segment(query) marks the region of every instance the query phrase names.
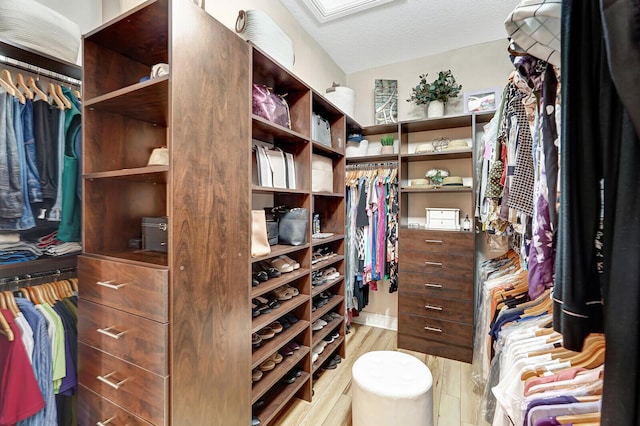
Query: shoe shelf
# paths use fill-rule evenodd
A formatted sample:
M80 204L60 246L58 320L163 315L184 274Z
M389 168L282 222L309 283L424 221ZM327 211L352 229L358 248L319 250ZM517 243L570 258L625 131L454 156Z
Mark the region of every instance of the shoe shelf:
M311 294L312 298L325 291L331 288L336 284L340 282L344 279L344 276L340 276L323 284L314 286L312 288L312 292Z
M344 260L344 256L342 255L336 255L312 265L312 271L316 271L325 268L334 264L342 260Z
M303 320L299 320L294 324L276 335L271 339L261 341L261 346L252 353L252 364L251 368L252 370L256 368L274 353L279 350L293 339L299 336L299 334L309 327L309 322ZM294 354L299 351L298 350L293 352Z
M301 245L297 246L283 245L279 245L281 244L271 246L271 253L266 255L252 258L252 264L260 261L278 257L278 256L291 253L305 249L309 247L308 243Z
M297 307L309 301L309 295L300 294L291 299L284 301L278 301L280 308L272 309L270 313L260 315L252 319L252 333L254 333L266 326L270 324Z
M315 363L312 363L312 373L314 373L321 368L325 361L334 355L336 350L344 341L344 336L341 336L333 342L325 346L323 353L319 354L318 358Z
M150 166L135 168L89 173L82 175L86 179L113 179L130 181L135 182L160 183L166 184L167 180L167 173L169 170L169 166L157 165L159 166Z
M271 278L267 281L263 282L252 288L251 293L251 299L261 295L280 287L285 284L290 283L309 274L309 269L301 268L288 273L284 273L279 277Z
M167 123L167 118L166 114L168 101L168 75L138 83L107 93L85 101L85 106L91 111L96 110L108 112L166 127Z
M315 322L315 321L323 316L334 308L342 302L344 301L344 296L340 295L336 295L328 301L325 305L318 309L312 312L312 318L311 323Z
M254 411L253 415L259 418L262 426L268 425L277 418L281 411L286 407L288 402L308 380L310 378L310 374L304 371L301 376L297 378L295 382L291 384L276 384L272 390L274 397L258 411Z
M319 239L313 239L312 237L312 246L314 247L322 245L341 240L343 240L345 236L344 234L336 234L331 237ZM318 194L313 194L316 195Z
M344 320L344 317L340 317L330 322L325 326L321 329L317 331L313 331L312 344L312 348L319 344L322 339L335 330L337 326L341 324Z
M263 372L263 377L258 382L254 382L252 389L252 395L251 404L254 403L276 384L307 355L309 354L310 348L306 346L302 346L292 355L287 357L283 357L283 361L276 365L274 369L269 371ZM296 382L303 377L296 378ZM304 370L301 366L300 370Z
M293 130L287 128L271 122L257 115L252 115L252 137L255 139L271 143L275 142L276 140L281 141L285 141L291 143L297 143L304 144L309 142L309 138L302 134Z

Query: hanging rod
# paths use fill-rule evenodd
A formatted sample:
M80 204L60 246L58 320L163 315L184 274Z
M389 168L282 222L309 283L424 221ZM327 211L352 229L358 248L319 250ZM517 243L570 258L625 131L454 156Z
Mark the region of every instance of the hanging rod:
M60 81L69 84L77 86L81 86L81 81L72 77L67 76L56 72L50 71L46 69L2 55L0 55L0 62L39 75Z
M3 291L14 291L26 285L36 285L54 281L62 280L77 277L77 267L68 267L66 268L62 268L50 271L46 271L0 278L0 288Z
M385 162L378 162L366 163L350 164L346 165L346 171L357 170L368 170L380 168L398 168L398 161L387 161Z

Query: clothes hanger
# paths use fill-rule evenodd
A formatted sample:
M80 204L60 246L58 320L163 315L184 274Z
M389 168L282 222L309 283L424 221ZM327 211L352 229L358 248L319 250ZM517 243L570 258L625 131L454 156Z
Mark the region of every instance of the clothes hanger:
M5 79L0 78L0 86L6 90L10 95L15 97L16 95L14 90L10 84L4 80Z
M7 336L8 341L12 341L14 340L14 336L13 332L10 327L7 320L2 313L1 311L0 313L0 333L5 335L6 336Z
M73 292L77 292L76 293L79 291L78 284L78 279L76 278L72 278L69 280L72 286Z
M4 294L1 291L0 294L0 308L5 309L7 309L7 306Z
M575 424L592 423L594 422L599 423L601 418L601 412L596 412L594 413L590 413L570 415L558 416L554 419L560 424Z
M21 90L21 91L25 97L26 98L32 100L34 99L34 94L25 82L24 77L21 73L18 73L16 78L17 82L16 83L16 87Z
M15 301L15 299L13 293L9 291L4 291L4 297L6 302L7 308L8 309L12 312L15 318L19 317L20 311Z
M58 108L62 110L64 110L66 106L63 101L59 98L56 92L55 86L54 84L50 82L47 87L47 99L51 99L51 102L55 103Z
M81 95L81 92L77 89L76 89L72 90L72 91L75 97L79 100L83 99L82 98Z
M31 76L27 76L27 87L29 87L34 93L36 95L41 99L47 102L48 102L48 97L40 88L37 84L35 79Z
M13 82L11 73L6 69L5 69L0 73L2 80L4 80L13 90L13 96L17 97L21 104L25 104L26 103L26 99L24 95L16 86Z
M57 84L54 85L54 86L56 93L57 96L61 99L64 104L66 109L71 109L72 105L68 98L63 93L61 85Z

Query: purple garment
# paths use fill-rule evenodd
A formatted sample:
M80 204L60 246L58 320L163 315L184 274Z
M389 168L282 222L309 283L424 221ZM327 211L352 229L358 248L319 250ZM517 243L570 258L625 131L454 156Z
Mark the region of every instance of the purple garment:
M531 299L535 299L543 293L548 288L553 286L554 272L555 252L553 240L553 232L551 227L548 202L543 194L539 194L536 203L532 225L533 233L533 237L529 246L528 273L528 292Z
M377 261L376 266L377 270L377 274L380 280L384 279L384 275L386 256L385 257L386 247L386 214L385 203L386 199L383 178L382 180L379 176L377 180L378 200L378 222L376 239L378 239L377 246Z
M548 398L544 398L536 399L530 402L529 403L523 417L523 426L527 426L527 420L529 411L535 407L539 406L548 405L556 405L574 403L579 402L576 398L572 396L557 396L559 397Z
M543 419L537 422L536 422L534 426L555 426L562 425L554 418L556 417L550 417L552 418ZM570 423L569 426L571 425Z

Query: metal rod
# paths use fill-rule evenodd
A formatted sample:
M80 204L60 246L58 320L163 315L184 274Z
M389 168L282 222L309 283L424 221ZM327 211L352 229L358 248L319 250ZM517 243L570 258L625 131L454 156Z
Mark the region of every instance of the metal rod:
M386 162L376 162L368 163L350 164L346 165L346 171L357 170L368 170L380 168L389 168L393 169L398 167L398 161L388 161Z
M48 271L0 278L0 288L3 291L14 291L26 285L34 285L77 277L77 267L71 267L69 268L63 268L51 271Z
M0 62L5 64L31 72L35 74L50 78L69 84L77 86L81 86L81 81L77 79L58 73L21 61L2 55L0 55Z

